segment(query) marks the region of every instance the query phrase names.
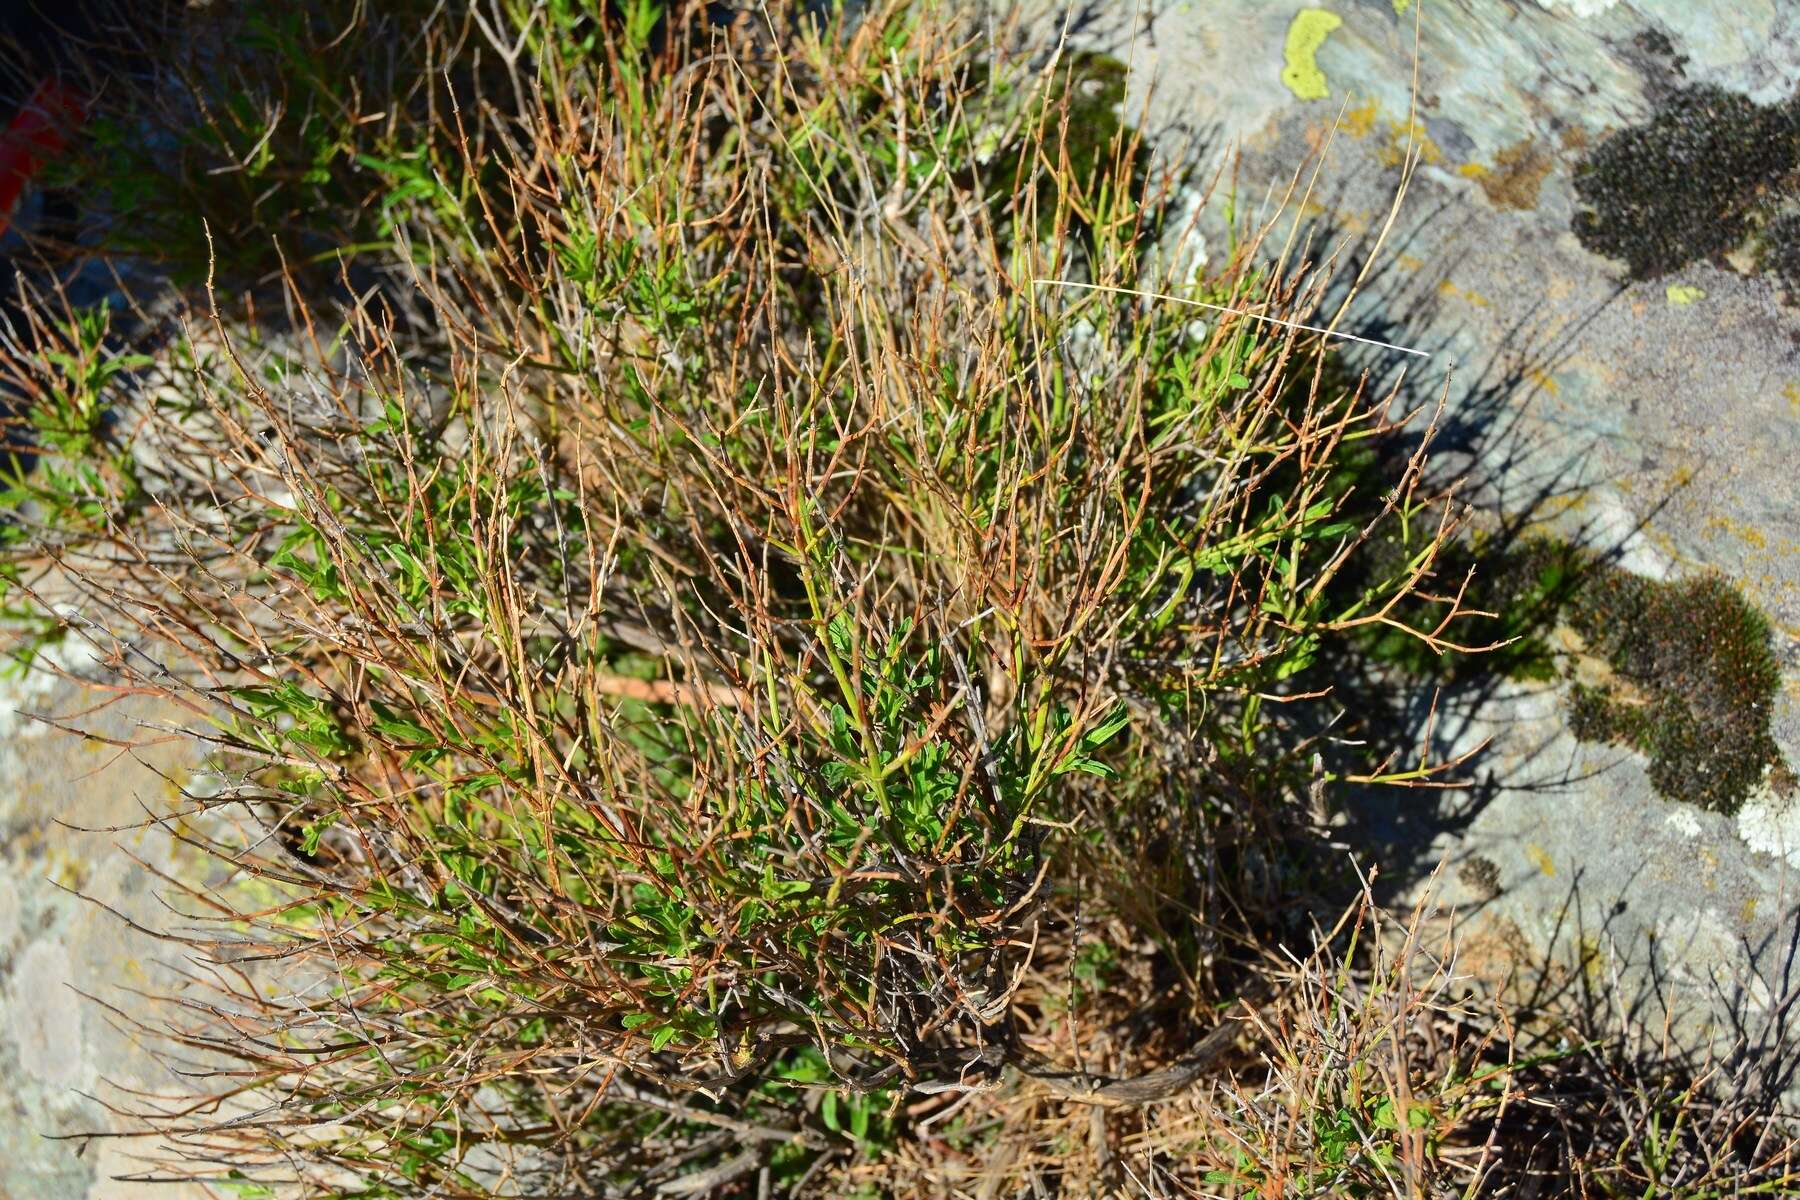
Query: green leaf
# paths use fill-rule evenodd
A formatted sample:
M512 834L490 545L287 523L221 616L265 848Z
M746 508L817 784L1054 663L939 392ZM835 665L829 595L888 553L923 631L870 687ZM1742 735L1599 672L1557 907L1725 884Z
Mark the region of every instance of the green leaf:
M867 1140L871 1114L872 1102L867 1096L858 1098L852 1102L851 1113L851 1130L853 1137L860 1142Z
M851 657L854 641L850 621L845 615L841 614L830 620L827 626L827 636L833 652L840 658L847 658Z
M376 731L397 742L407 745L429 744L437 741L433 734L415 721L403 716L381 701L371 701L371 708L375 715L371 725Z
M763 898L769 900L777 900L794 895L802 894L810 890L812 885L808 881L792 880L779 880L775 877L772 865L765 865L760 887Z
M337 821L337 814L331 814L318 820L308 823L304 828L302 840L302 849L304 854L310 857L316 855L322 833Z
M1130 724L1130 712L1122 700L1102 722L1089 730L1082 738L1083 749L1093 750L1105 745Z

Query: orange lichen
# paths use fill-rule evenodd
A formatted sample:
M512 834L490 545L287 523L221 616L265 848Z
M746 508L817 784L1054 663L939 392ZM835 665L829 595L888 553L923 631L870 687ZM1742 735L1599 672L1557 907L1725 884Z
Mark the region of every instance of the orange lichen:
M1554 165L1553 158L1528 136L1503 149L1496 155L1493 167L1476 178L1490 201L1496 208L1521 210L1536 208L1542 183Z

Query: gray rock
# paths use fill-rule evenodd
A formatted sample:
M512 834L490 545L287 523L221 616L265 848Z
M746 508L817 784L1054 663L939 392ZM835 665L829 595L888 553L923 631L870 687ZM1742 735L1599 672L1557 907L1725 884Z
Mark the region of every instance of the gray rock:
M170 789L160 773L179 764L184 753L171 747L136 760L50 731L27 715L91 706L92 698L45 672L0 683L0 1198L40 1200L120 1199L143 1195L144 1184L112 1179L137 1173L154 1142L92 1143L72 1135L123 1128L105 1104L125 1098L120 1088L157 1090L173 1081L116 1016L88 996L142 1019L155 1016L137 990L167 989L176 981L164 964L171 947L129 930L120 916L157 928L168 925L168 913L155 898L155 880L132 861L133 854L165 870L184 861L172 838L159 830L103 831L142 823L148 805L166 807ZM131 719L150 715L115 707L98 718L101 731L117 736L131 731ZM63 651L61 665L81 669L85 656ZM157 1192L175 1199L205 1194L183 1188ZM74 893L81 892L118 913L113 916Z
M1356 359L1384 379L1405 378L1408 400L1448 399L1442 444L1494 524L1549 531L1617 552L1627 568L1664 578L1721 570L1772 618L1785 683L1771 727L1789 763L1800 763L1800 321L1771 280L1726 262L1701 261L1656 281L1631 281L1621 264L1588 252L1572 233L1575 164L1612 130L1643 121L1674 87L1711 83L1771 104L1800 90L1800 2L1693 0L1473 0L1321 3L1171 3L1140 23L1100 19L1083 34L1132 62L1132 87L1159 127L1200 131L1212 163L1237 155L1237 210L1268 216L1298 171L1328 145L1318 189L1288 210L1314 232L1314 255L1344 280L1371 261L1345 327L1432 354L1426 363L1359 346ZM1666 1015L1692 1048L1722 1054L1739 1045L1796 1047L1785 1020L1800 981L1793 969L1800 887L1800 804L1767 791L1733 819L1656 794L1634 753L1574 740L1559 686L1499 683L1442 696L1429 740L1446 754L1491 741L1467 793L1390 792L1354 799L1369 849L1391 879L1418 886L1439 861L1486 863L1451 893L1587 974L1618 1012L1659 1030ZM1310 7L1340 16L1313 57L1327 96L1303 101L1283 84L1288 29ZM1408 147L1421 153L1419 169L1378 255L1371 252L1392 204ZM1412 731L1424 739L1430 696L1412 697ZM1414 17L1419 15L1416 110L1412 105Z
M69 1089L82 1082L86 1060L80 1004L74 990L72 965L66 945L38 940L29 943L12 968L8 992L8 1028L20 1069L32 1080L52 1088Z

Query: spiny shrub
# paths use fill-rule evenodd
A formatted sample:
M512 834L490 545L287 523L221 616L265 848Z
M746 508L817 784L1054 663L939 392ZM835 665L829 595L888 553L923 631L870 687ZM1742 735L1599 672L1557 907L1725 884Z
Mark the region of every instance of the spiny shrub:
M250 171L286 199L169 242L176 315L146 324L62 310L46 285L15 334L13 443L38 469L16 471L5 553L12 600L96 647L115 678L173 703L212 754L209 786L187 788L186 836L261 885L254 895L187 883L194 973L172 1030L179 1052L232 1063L214 1100L157 1124L241 1187L297 1178L308 1195L612 1194L613 1187L720 1186L763 1168L797 1188L820 1146L881 1127L904 1092L980 1089L1029 1064L1015 1037L1051 913L1099 888L1150 914L1179 901L1191 1012L1221 991L1195 920L1251 902L1228 864L1291 809L1302 755L1281 748L1270 707L1306 696L1305 673L1324 636L1397 622L1398 602L1428 586L1447 516L1412 532L1411 551L1346 601L1328 584L1388 520L1419 519L1415 464L1372 514L1342 520L1337 456L1385 429L1386 402L1295 386L1320 353L1291 329L1167 301L1175 175L1155 172L1130 125L1073 155L1068 64L1013 52L937 10L877 7L849 21L562 3L486 5L467 26L433 11L409 39L432 69L384 96L334 103L346 80L299 63L317 29L228 4L163 44L186 88L129 105L137 114L236 113L267 128ZM179 285L263 254L248 238L297 214L357 258L328 289L276 240L277 294ZM1253 238L1191 291L1238 313L1292 315L1311 302L1298 277L1251 269ZM203 69L239 24L265 30L286 101L265 112L270 81ZM159 178L158 214L218 212L249 180L184 169ZM116 199L110 236L131 250L162 227ZM1446 596L1414 632L1435 644L1457 608Z

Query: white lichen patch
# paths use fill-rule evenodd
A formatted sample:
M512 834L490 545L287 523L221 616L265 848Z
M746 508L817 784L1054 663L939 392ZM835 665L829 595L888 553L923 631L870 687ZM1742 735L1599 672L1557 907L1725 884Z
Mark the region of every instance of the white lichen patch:
M1538 0L1539 6L1548 11L1555 12L1559 10L1567 11L1572 16L1583 19L1597 16L1609 10L1616 4L1618 0Z
M1800 868L1800 806L1775 796L1769 789L1765 789L1742 805L1737 817L1738 835L1751 850L1783 859L1796 868Z
M1692 838L1699 836L1703 829L1697 817L1686 808L1677 808L1666 816L1665 825L1683 837Z

